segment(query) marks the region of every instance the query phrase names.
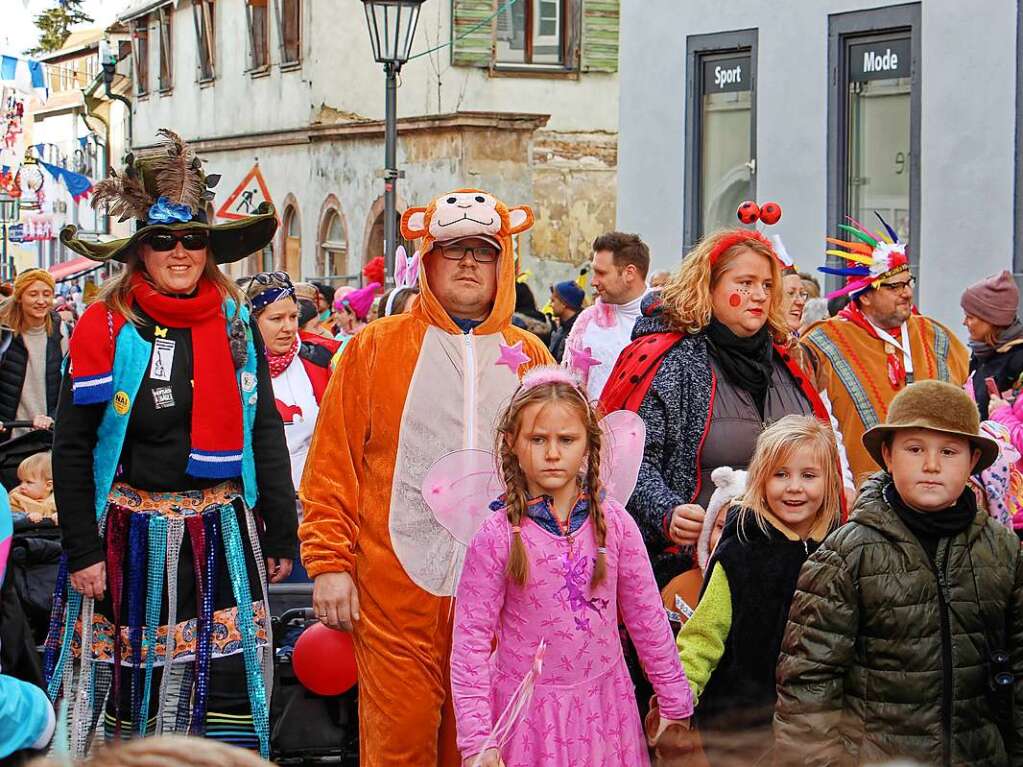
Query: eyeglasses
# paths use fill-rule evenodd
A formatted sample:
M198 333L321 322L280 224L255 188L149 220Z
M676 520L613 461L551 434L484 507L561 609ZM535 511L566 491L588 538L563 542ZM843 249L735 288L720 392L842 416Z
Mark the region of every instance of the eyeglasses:
M810 297L809 293L804 290L801 290L793 288L793 289L786 292L786 296L791 299L794 299L798 298L804 301L808 300Z
M470 248L455 246L438 248L445 259L453 261L460 261L468 254L474 259L476 263L492 263L496 261L500 252L492 246L484 245Z
M901 292L907 288L911 290L915 287L916 282L915 277L911 277L907 280L893 283L880 283L879 287L895 293Z
M191 230L182 232L157 232L149 235L142 241L154 251L159 252L167 252L175 249L179 241L186 250L195 251L205 249L209 241L208 231L203 230Z

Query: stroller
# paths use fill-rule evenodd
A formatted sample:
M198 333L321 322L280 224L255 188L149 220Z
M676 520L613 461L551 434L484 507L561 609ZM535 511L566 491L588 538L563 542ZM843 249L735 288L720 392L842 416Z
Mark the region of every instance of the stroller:
M295 643L304 630L317 621L312 608L312 582L306 581L270 584L269 593L274 639L275 665L275 681L271 707L271 760L277 764L331 764L353 767L358 765L358 739L357 686L340 696L328 697L320 696L304 688L295 675L291 661Z
M48 628L51 600L57 578L61 553L60 532L50 520L34 523L16 516L7 571L0 596L0 660L5 671L19 678L42 686L43 680L38 648L43 644ZM18 486L17 469L22 460L36 453L49 450L52 444L52 431L37 430L0 444L0 480L8 491ZM8 422L5 426L11 428L32 426L30 422Z

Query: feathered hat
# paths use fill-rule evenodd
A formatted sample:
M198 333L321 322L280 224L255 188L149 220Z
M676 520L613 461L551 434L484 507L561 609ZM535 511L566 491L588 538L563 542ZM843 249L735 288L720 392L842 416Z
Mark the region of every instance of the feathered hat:
M780 264L783 276L798 275L798 268L785 247L780 235L775 234L770 237L773 244L775 253Z
M79 239L76 226L65 226L59 237L70 250L100 262L112 260L125 262L134 251L136 243L151 232L202 229L209 232L211 252L218 264L231 263L263 249L272 239L278 224L273 205L263 202L253 216L215 226L206 220L205 205L214 198L213 189L221 178L216 174L206 175L200 159L181 137L169 129L159 129L160 152L140 159L129 153L126 159L126 167L119 176L111 169L111 176L96 184L91 201L94 210L105 203L109 215L124 221L136 219L136 232L129 238L106 242Z
M905 245L901 243L895 230L875 211L877 217L885 229L872 231L851 217L847 217L852 225L839 225L840 229L853 236L853 240L843 240L827 237L826 242L844 249L828 249L825 253L845 260L846 267L818 267L819 272L846 277L846 285L826 295L828 299L848 294L852 299L869 289L875 288L884 280L898 273L909 270L909 263Z

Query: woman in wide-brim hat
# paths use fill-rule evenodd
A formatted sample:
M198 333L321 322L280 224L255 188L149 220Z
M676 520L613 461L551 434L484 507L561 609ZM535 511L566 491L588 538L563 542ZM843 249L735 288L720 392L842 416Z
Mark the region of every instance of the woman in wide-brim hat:
M162 154L152 159L130 160L126 173L97 184L93 205L107 204L109 214L138 220L137 232L125 240L105 244L81 241L70 227L60 237L70 249L99 261L116 260L125 265L80 319L70 342L70 365L63 380L54 441L55 487L65 550L44 657L51 697L62 697L70 703L72 752L86 752L98 720L108 738L175 732L204 735L268 753L272 657L266 585L287 577L296 548L296 516L288 453L259 333L252 326L243 294L217 267L264 248L277 228L272 208L261 208L255 217L222 226L210 225L201 214L215 178L206 176L192 150L175 134L163 130ZM262 525L252 515L257 502Z

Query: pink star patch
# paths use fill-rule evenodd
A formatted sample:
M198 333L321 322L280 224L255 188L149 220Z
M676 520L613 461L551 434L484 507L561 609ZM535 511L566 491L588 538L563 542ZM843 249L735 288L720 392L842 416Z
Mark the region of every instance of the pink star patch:
M519 367L530 359L522 350L523 342L519 341L513 345L509 346L502 343L499 345L500 351L499 359L495 362L495 366L503 365L508 367L513 373L518 374Z
M571 367L580 373L583 377L587 377L591 368L603 364L600 360L592 356L591 347L587 347L580 349L573 349L571 352Z

